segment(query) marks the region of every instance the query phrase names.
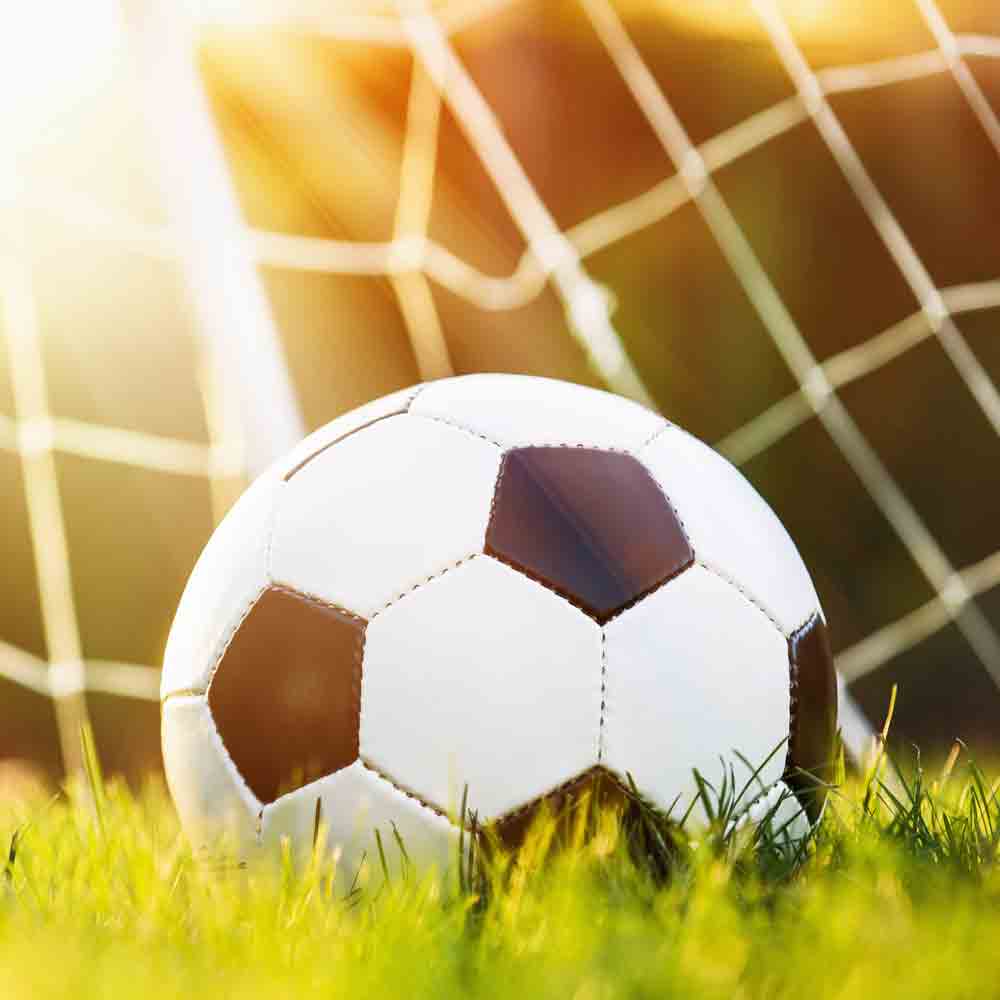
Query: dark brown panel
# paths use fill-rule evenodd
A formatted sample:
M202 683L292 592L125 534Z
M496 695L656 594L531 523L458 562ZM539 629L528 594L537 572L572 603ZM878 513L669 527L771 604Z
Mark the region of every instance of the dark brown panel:
M358 757L361 663L365 622L343 611L283 588L273 587L264 592L236 632L209 686L208 701L224 744L246 782L261 801L268 802L315 779L347 766Z
M512 450L505 456L486 538L486 551L560 593L601 623L693 562L693 550L666 497L645 468L635 458L621 453L576 447L531 447Z
M814 822L819 816L826 797L826 786L834 777L834 751L837 721L837 689L833 661L826 625L819 616L813 616L789 641L791 664L791 720L785 781L792 788L810 819Z
M605 767L595 766L569 782L494 822L487 828L486 843L493 839L506 850L513 851L519 847L541 812L545 812L556 820L560 838L570 835L580 818L578 810L582 808L624 810L631 800L617 779Z
M477 841L488 857L496 848L516 855L539 816L551 817L555 824L553 840L545 847L563 848L590 839L602 830L600 819L610 813L633 861L660 883L666 880L674 870L678 854L676 848L678 829L676 821L630 793L620 777L602 766L597 765L525 806L487 826ZM537 856L533 860L537 862L545 859Z

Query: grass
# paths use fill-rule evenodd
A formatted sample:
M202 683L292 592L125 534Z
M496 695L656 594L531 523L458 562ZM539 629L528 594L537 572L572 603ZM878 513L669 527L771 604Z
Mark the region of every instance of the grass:
M77 784L52 800L29 797L0 804L0 992L6 1000L55 997L244 998L399 996L574 997L847 997L992 996L1000 992L1000 805L994 788L975 764L956 756L931 781L915 761L906 778L893 775L883 759L833 793L823 823L798 859L776 840L733 828L722 815L696 838L676 836L665 846L641 809L625 819L608 809L575 826L568 846L555 847L553 821L544 819L535 826L517 863L499 854L481 862L474 873L400 877L378 892L337 893L326 862L296 872L287 853L252 871L192 858L161 785L151 782L138 794L91 771L92 788Z

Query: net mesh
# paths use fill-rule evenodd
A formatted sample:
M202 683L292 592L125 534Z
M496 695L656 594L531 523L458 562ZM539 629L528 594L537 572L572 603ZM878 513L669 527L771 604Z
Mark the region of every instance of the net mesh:
M967 58L1000 58L1000 38L953 33L933 0L917 0L936 48L859 65L811 69L775 0L754 0L754 10L795 87L794 95L695 145L610 0L579 0L581 9L677 172L650 189L561 231L452 44L452 35L518 0L472 0L433 10L418 2L400 2L396 14L327 14L294 26L323 36L409 50L414 62L408 101L398 204L390 241L361 243L253 230L242 219L194 65L194 39L172 14L167 23L146 13L131 20L131 43L150 66L151 94L166 125L160 154L171 223L158 228L115 216L82 198L62 194L52 203L68 223L136 253L180 261L198 309L207 445L51 415L27 254L16 177L9 163L1 203L6 233L0 264L3 321L14 400L14 417L0 417L0 448L20 457L49 660L0 642L0 677L55 699L64 764L78 766L78 730L87 713L87 690L156 701L159 671L154 666L87 660L82 652L54 454L64 453L209 479L217 516L225 510L242 481L302 434L302 420L257 272L258 263L328 274L385 276L394 290L422 377L437 378L453 370L431 283L487 311L517 310L552 287L564 306L569 328L608 387L650 405L651 398L612 324L612 296L588 274L587 258L691 204L697 209L795 380L797 389L715 444L737 465L751 461L808 421L820 421L934 591L933 599L840 652L837 659L842 685L862 677L948 625L957 625L988 674L1000 685L1000 639L976 599L1000 583L1000 550L973 565L956 567L839 397L842 388L936 338L995 433L1000 433L1000 394L953 319L963 313L1000 307L1000 279L938 288L858 153L829 101L830 95L949 73L999 156L1000 122L968 66ZM920 307L868 340L819 362L715 181L715 173L810 119ZM443 106L461 126L527 244L513 273L500 278L484 272L427 235ZM841 719L849 748L863 754L872 731L845 690ZM282 415L264 431L253 423L262 409ZM204 252L215 241L237 249L222 255Z

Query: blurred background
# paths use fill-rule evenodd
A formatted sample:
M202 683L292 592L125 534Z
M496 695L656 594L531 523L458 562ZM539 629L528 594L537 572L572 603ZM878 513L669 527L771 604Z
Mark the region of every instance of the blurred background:
M893 682L900 685L893 739L938 754L958 736L987 756L1000 740L1000 349L1000 7L980 0L816 0L752 4L747 0L450 0L446 3L285 2L158 4L151 0L37 0L9 15L0 40L0 569L0 759L26 759L55 780L76 755L76 725L89 715L106 770L134 778L159 767L157 672L176 601L202 544L248 478L301 435L360 403L428 377L485 370L556 376L641 397L736 461L785 522L813 573L830 625L854 734L864 716L880 725Z

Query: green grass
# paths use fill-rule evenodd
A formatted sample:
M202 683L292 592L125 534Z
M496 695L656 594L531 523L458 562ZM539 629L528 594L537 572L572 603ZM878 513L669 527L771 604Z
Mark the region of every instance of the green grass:
M0 992L4 1000L51 997L250 998L396 996L605 997L848 997L991 996L1000 993L1000 803L982 772L961 758L948 777L932 781L915 767L906 782L888 780L886 769L853 779L834 793L819 832L795 865L774 841L728 830L721 821L694 840L678 837L669 847L670 875L661 878L657 841L638 813L624 827L612 812L600 813L587 837L556 850L551 822L536 827L518 864L498 857L461 888L457 875L398 878L380 891L337 895L326 863L295 871L287 855L251 871L192 858L162 787L152 783L136 796L119 784L76 786L53 800L30 798L0 804Z

